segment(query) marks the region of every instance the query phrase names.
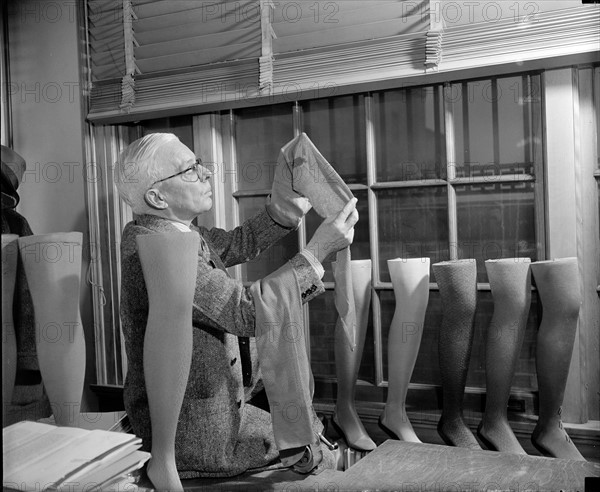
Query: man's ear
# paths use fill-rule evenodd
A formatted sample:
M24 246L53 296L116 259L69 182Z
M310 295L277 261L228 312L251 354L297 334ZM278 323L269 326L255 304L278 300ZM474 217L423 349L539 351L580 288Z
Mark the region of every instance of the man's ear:
M160 191L155 188L151 188L146 191L144 197L147 205L154 209L161 210L168 208L168 203L164 198Z

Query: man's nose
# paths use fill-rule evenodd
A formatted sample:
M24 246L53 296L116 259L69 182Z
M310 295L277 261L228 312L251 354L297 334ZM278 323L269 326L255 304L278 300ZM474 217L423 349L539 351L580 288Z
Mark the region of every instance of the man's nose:
M201 177L202 181L206 181L210 179L213 175L214 171L211 167L204 165L201 168Z

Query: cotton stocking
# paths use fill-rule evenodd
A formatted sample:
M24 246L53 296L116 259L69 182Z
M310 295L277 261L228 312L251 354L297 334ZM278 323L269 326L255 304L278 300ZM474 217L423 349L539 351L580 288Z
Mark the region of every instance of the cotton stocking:
M442 415L438 425L438 432L447 444L456 446L477 449L481 447L464 421L463 412L463 401L474 332L474 319L476 307L476 260L466 259L436 263L432 267L438 284L442 303L443 319L439 334L439 361L442 381L443 401Z
M196 269L199 241L199 237L195 232L141 235L136 238L141 263L148 294L149 306L148 320L144 339L143 366L150 414L152 434L151 458L148 465L147 473L155 488L160 491L179 491L183 489L176 467L175 456L175 440L178 420L189 375L193 346L192 323L192 307L197 273Z
M355 388L363 352L368 323L371 295L371 260L351 260L351 267L353 286L352 294L354 298L357 325L356 336L357 347L352 350L340 321L338 318L335 330L335 352L337 383L337 395L334 421L342 430L349 446L355 449L366 451L374 450L376 445L368 435L356 412L355 405ZM334 279L336 276L336 262L332 264L334 271ZM338 287L336 283L336 296Z
M485 263L494 303L494 310L486 338L486 403L484 415L479 430L479 434L483 441L493 450L519 454L526 454L510 427L507 417L507 408L511 385L522 344L530 307L531 289L530 258L511 258L485 261Z
M394 432L402 441L421 442L415 433L406 413L406 396L420 347L422 336L424 319L429 297L429 280L430 262L429 258L405 259L399 258L387 261L388 267L393 285L396 305L394 314L389 331L388 344L388 394L385 409L381 419L383 425Z
M536 362L539 396L539 418L531 438L532 442L542 453L553 457L577 460L585 460L564 430L561 418L561 411L577 327L579 312L582 300L579 279L578 263L576 258L564 258L548 261L533 262L531 267L543 309L543 313L537 339Z
M86 363L85 342L79 306L83 234L79 232L69 232L20 237L18 241L28 285L31 294L35 317L37 352L40 370L57 425L77 426L79 422Z

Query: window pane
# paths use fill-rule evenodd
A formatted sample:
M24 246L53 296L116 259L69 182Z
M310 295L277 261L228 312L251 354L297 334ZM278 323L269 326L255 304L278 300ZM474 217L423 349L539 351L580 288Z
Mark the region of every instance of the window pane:
M391 282L386 260L400 257L405 258L429 257L432 264L449 258L448 241L448 227L447 194L446 187L402 188L390 190L382 190L377 192L380 267L380 280L387 282Z
M140 124L144 136L150 133L174 133L180 140L184 144L194 152L193 133L193 117L190 115L184 115L182 116L168 117L150 120L143 120Z
M446 168L443 103L441 86L428 87L389 91L378 93L373 96L373 113L378 181L400 181L445 178Z
M298 253L298 239L297 232L291 231L290 233L256 258L242 265L242 279L245 281L255 281L263 278L273 272ZM265 200L264 196L257 197L243 198L239 199L240 217L240 222L242 223L260 211L264 210Z
M338 317L334 302L334 290L329 290L309 302L311 364L314 376L327 377L336 377L335 356L335 324ZM372 319L372 312L369 317L369 322L358 378L370 382L375 382L375 370Z
M357 210L359 214L359 220L355 227L354 239L351 248L351 258L356 260L361 259L370 259L369 225L368 200L366 191L354 191L353 194L358 199L357 206ZM312 208L306 216L306 231L307 243L311 239L317 229L324 219L319 216ZM323 265L325 269L325 274L322 281L329 282L333 282L333 278L331 262L336 260L333 254Z
M443 321L441 298L438 291L431 291L424 322L424 328L418 356L411 379L412 383L441 385L438 344L440 327ZM493 311L493 300L491 292L483 292L479 291L475 319L475 329L467 380L467 387L486 388L485 359L485 342ZM524 339L517 364L512 385L512 390L537 390L537 379L535 365L535 352L537 335L539 303L537 296L533 294L531 307L525 330ZM383 359L384 380L389 380L389 356L386 349L389 337L389 330L395 309L395 300L393 291L380 291L381 308Z
M539 129L534 128L535 122L541 121L540 89L538 76L519 76L452 84L445 97L452 105L454 120L456 159L456 173L458 177L465 177L510 174L533 174L534 150L541 135L537 135Z
M534 196L533 183L512 183L457 186L458 254L460 258L473 258L477 259L478 282L487 282L484 261L488 259L519 257L529 257L533 261L537 260L535 229Z
M336 170L347 184L359 183L366 184L366 141L364 96L357 95L317 100L302 103L303 115L303 130L313 142L321 153Z
M235 133L238 176L238 190L265 190L271 188L275 166L279 155L280 149L294 137L293 130L293 113L291 103L243 109L235 111Z

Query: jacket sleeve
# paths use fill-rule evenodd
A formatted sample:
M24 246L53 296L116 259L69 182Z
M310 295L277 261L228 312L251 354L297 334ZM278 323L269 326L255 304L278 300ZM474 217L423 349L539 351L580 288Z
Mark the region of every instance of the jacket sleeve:
M200 227L200 233L204 237L221 259L226 267L232 266L250 261L285 236L292 230L279 225L269 216L265 209L259 212L244 223L230 231L216 228L208 229Z
M232 278L224 271L213 266L207 256L199 255L197 280L194 300L193 319L194 323L200 323L239 336L255 336L255 305L249 287L245 287L241 281ZM282 269L293 269L302 301L307 302L325 290L322 282L306 258L302 254L298 254L274 273L274 277Z

